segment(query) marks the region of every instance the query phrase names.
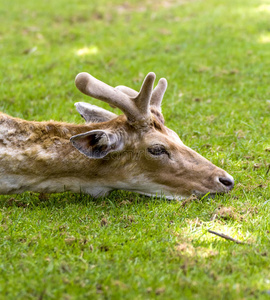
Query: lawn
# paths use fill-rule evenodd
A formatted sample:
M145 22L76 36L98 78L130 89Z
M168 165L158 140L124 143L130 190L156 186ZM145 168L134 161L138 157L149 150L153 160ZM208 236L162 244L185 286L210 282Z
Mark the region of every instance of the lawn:
M230 194L184 202L172 201L119 191L114 192L107 198L93 200L90 196L70 193L50 195L27 193L20 195L0 196L0 299L251 299L270 299L270 122L270 0L134 0L52 1L16 0L8 2L0 0L0 79L1 93L0 110L13 116L31 120L58 120L78 123L83 121L72 105L78 101L85 101L115 111L106 104L83 95L74 87L74 79L77 73L85 71L113 86L123 84L138 90L144 77L150 71L168 79L168 88L163 101L163 110L167 126L177 132L184 143L233 175L236 185ZM209 233L209 229L228 235L245 243L238 244Z

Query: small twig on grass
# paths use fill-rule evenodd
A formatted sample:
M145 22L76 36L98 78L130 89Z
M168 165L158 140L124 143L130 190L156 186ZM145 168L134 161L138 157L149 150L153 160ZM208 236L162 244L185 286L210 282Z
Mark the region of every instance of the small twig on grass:
M270 165L269 163L268 168L266 172L266 174L267 176L270 170Z
M223 238L234 242L238 244L248 244L248 243L237 240L229 236L222 233L220 233L213 231L209 229L208 232L216 235Z

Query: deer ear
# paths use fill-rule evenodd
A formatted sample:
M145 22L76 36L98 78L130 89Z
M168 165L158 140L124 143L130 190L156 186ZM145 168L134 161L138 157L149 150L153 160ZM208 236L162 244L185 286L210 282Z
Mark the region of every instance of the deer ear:
M105 122L113 119L117 117L117 115L111 112L94 105L89 104L89 103L82 102L78 102L74 104L77 110L87 123L96 123Z
M70 140L73 146L80 152L90 158L96 158L96 159L105 157L109 152L119 151L123 148L123 144L121 136L116 133L112 133L108 131L98 130L94 130L85 133L73 136Z

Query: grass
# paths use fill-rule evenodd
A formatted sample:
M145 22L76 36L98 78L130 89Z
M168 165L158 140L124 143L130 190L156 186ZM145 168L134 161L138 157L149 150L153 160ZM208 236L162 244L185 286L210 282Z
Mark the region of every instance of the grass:
M158 78L166 77L169 83L163 106L167 126L176 131L185 143L234 176L236 183L235 189L228 195L187 203L151 198L121 191L115 192L107 198L95 200L86 195L63 194L47 196L29 193L0 197L0 299L210 299L270 299L270 238L269 215L270 211L269 132L270 95L269 76L270 35L269 30L270 0L262 0L126 1L122 0L76 1L33 1L29 0L5 2L0 0L0 12L2 16L0 27L0 78L1 92L0 110L15 116L33 120L60 120L72 122L82 122L72 103L79 101L87 101L108 109L106 104L83 96L74 87L74 78L80 71L87 71L112 86L123 84L138 89L145 74L154 70ZM208 228L250 243L240 246L207 233Z

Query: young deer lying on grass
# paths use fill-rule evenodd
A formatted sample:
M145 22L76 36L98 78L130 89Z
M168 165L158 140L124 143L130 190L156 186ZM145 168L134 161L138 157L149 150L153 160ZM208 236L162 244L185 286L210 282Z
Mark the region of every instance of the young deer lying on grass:
M229 192L233 187L234 183L232 176L214 165L194 151L183 144L177 134L164 125L164 119L161 112L161 102L167 86L167 81L163 77L153 91L155 73L150 73L146 76L139 93L127 87L121 86L114 88L109 86L86 73L80 73L75 80L77 88L85 94L106 102L121 109L124 114L119 116L98 107L85 103L76 103L77 109L87 122L83 125L70 124L51 121L47 122L26 121L0 113L0 194L21 193L25 191L52 193L67 191L87 193L95 197L104 196L113 190L120 189L137 192L145 195L164 196L170 199L175 198L179 199L194 194L201 196L207 193L213 194Z

